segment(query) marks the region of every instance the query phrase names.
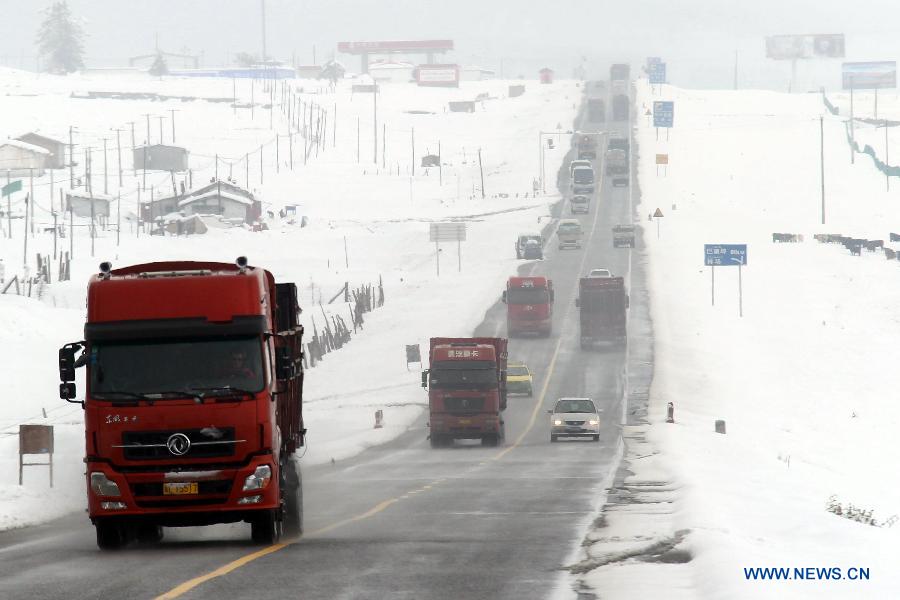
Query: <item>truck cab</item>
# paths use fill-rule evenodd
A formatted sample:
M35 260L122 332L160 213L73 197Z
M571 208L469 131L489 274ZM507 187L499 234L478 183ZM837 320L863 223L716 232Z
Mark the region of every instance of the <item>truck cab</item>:
M572 248L581 248L584 234L581 224L577 219L562 219L559 223L557 230L558 243L559 249Z
M189 526L244 521L250 523L254 542L272 544L285 532L296 535L302 528L302 495L294 451L304 443L302 412L302 332L295 284L277 283L267 270L250 266L242 256L235 264L207 262L167 262L136 265L114 270L106 262L88 284L85 340L65 345L59 352L60 397L84 408L88 510L101 549L114 549L134 540L161 539L163 526ZM84 400L76 399L75 367L86 367Z
M532 333L549 337L552 331L552 320L554 293L552 280L539 276L532 277L509 277L507 286L502 295L502 300L507 306L507 328L509 336Z
M458 439L479 439L485 446L496 446L504 439L504 430L501 412L507 408L507 340L503 338L430 338L429 368L422 373L422 387L428 389L430 418L429 422L431 447L436 448L449 444Z

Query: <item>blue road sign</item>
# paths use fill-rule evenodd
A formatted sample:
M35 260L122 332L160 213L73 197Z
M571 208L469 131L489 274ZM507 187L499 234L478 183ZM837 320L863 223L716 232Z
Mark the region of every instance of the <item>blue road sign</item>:
M747 244L704 244L704 254L705 266L747 266Z
M653 115L654 127L662 127L669 128L673 127L674 117L674 101L653 101Z
M666 63L660 62L648 64L648 75L650 84L662 84L666 83Z

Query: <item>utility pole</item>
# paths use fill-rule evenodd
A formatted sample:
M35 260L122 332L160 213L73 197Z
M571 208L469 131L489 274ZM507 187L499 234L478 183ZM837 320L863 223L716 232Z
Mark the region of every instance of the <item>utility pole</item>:
M854 87L853 76L849 75L850 83L850 118L851 146L851 164L855 164L855 155L856 151L855 144L854 107Z
M157 117L159 120L159 128L160 144L164 144L163 126L163 122L165 118L164 116L161 116Z
M120 135L121 129L116 129L117 153L117 165L119 185L120 189L123 185L123 175L121 161L121 146Z
M176 141L175 117L175 112L177 112L177 109L170 109L169 111L171 114L172 141L173 146Z
M481 182L481 191L482 199L485 199L485 193L484 182L483 169L482 160L481 147L478 151L479 162L479 166Z
M69 147L70 159L69 163L70 173L70 189L74 189L74 184L75 180L74 175L74 155L73 132L73 126L69 126Z
M86 163L88 187L88 192L90 201L91 213L90 235L91 243L91 257L93 258L95 254L95 209L91 183L91 166L90 164L91 148L89 147L85 149L86 157Z
M261 0L260 4L261 6L261 23L262 39L261 37L262 45L262 51L261 60L265 63L267 54L266 43L266 19L265 4L265 0Z
M103 138L103 148L104 180L104 195L108 195L108 175L107 177L108 169L107 142L107 138Z
M884 120L885 136L885 161L886 187L886 191L890 191L889 168L890 170L889 161L889 148L888 123L887 119Z
M824 118L820 116L820 170L821 192L821 221L824 226L825 223L825 188L824 171L825 173L824 164Z
M148 113L144 115L146 118L146 140L145 145L144 143L145 148L150 145L150 120L151 114ZM146 156L145 159L146 161Z
M129 122L131 131L131 143L133 170L133 176L136 176L136 165L134 159L134 152L136 147L135 138L135 122Z
M373 162L377 165L377 143L378 139L377 130L377 107L378 85L373 80L373 100L374 140Z

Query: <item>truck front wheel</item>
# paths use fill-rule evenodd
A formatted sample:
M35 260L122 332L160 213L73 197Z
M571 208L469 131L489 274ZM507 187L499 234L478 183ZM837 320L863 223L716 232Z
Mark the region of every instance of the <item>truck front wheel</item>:
M287 536L300 536L303 532L303 507L302 478L299 472L299 468L294 459L288 459L283 468L282 492L284 501L283 526L283 533Z
M262 510L251 522L251 536L254 543L265 545L269 545L277 543L281 537L282 529L282 521L278 518L277 509Z
M127 541L127 533L121 523L108 519L97 519L95 523L97 545L102 550L115 550L124 546Z
M482 437L481 442L483 446L494 447L498 446L500 438L500 434L487 434Z

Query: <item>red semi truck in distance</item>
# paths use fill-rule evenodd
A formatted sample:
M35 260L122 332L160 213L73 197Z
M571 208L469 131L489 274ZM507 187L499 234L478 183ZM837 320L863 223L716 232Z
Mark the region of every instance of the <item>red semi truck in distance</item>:
M430 338L429 368L422 373L422 387L429 389L430 431L430 441L433 448L452 443L454 439L480 439L483 445L496 447L504 437L504 428L501 413L506 409L507 399L506 381L508 340L504 338Z
M242 256L234 264L211 262L165 262L141 264L114 270L105 262L88 283L85 340L65 345L59 352L60 397L84 407L88 509L100 549L116 549L132 540L159 541L163 526L189 526L248 521L254 542L271 545L284 533L292 535L302 532L302 487L293 452L305 442L302 415L302 335L296 286L292 283L276 283L270 271L248 265ZM75 367L86 366L86 388L83 401L75 400Z
M627 309L629 305L629 299L625 289L623 277L588 277L579 280L579 296L575 301L576 307L580 307L580 334L581 348L586 349L598 342L625 343L626 337Z
M524 333L534 333L546 336L550 335L552 331L552 314L554 295L552 280L545 277L537 276L533 277L510 277L501 299L507 306L507 330L510 337Z

